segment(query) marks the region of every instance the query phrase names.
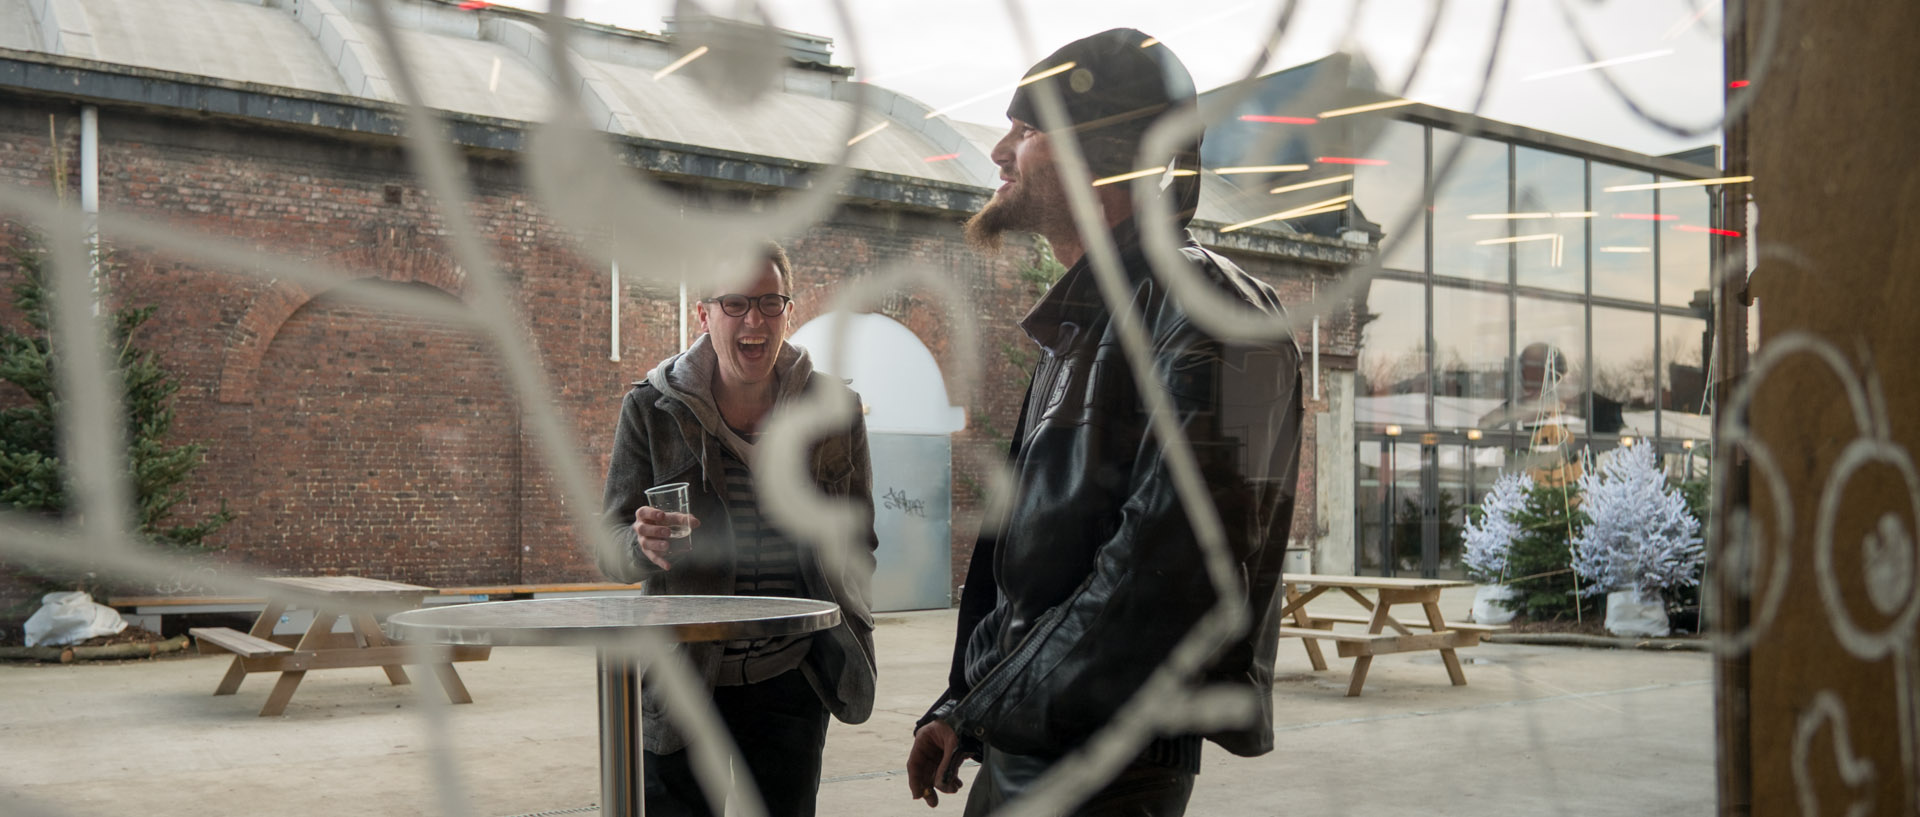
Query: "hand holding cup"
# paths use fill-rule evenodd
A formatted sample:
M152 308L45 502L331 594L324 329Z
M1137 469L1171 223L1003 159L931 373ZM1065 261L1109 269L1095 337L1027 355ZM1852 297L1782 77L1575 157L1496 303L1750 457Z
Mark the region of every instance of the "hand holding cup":
M663 570L671 570L671 559L687 553L691 547L690 532L701 523L689 511L688 483L673 483L646 490L648 504L636 509L632 528L636 535L640 552Z

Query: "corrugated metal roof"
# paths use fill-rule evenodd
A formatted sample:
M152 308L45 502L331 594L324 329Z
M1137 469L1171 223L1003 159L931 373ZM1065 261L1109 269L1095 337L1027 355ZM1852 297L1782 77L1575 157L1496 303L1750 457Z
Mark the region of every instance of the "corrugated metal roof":
M968 122L952 121L950 124L983 153L990 155L997 142L1007 134L1008 125L988 125Z
M857 169L992 190L1000 184L988 154L1005 132L1003 126L924 118L931 108L896 91L848 82L844 70L781 63L781 75L767 93L745 105L727 102L697 82L698 67L655 79L656 72L676 59L669 37L586 25L570 41L572 61L585 81L577 90L589 115L610 132L692 147L818 164L846 161ZM398 99L370 9L365 0L0 0L0 46L233 81L392 102ZM390 8L411 69L429 107L528 123L550 119L557 96L537 15L502 8L466 13L445 0L396 0ZM1227 180L1207 174L1199 219L1224 224L1252 218ZM1285 225L1272 224L1261 231L1292 233ZM849 134L864 134L848 155Z
M544 121L551 118L554 107L552 83L525 58L495 43L422 32L401 30L399 39L426 105L434 108L523 121ZM389 69L386 75L391 78L398 73Z
M665 141L699 145L755 155L776 156L808 162L831 163L840 160L850 133L857 135L879 121L878 113L866 112L859 125L849 130L849 120L860 111L849 103L788 92L771 92L747 106L733 106L705 92L695 80L675 74L654 81L652 71L612 63L589 61L612 80L615 93L631 109L639 123L636 135ZM848 162L853 167L901 175L978 185L950 161L927 162L927 158L948 154L912 130L890 126L858 142Z
M288 11L230 0L68 0L80 9L93 40L94 55L72 54L105 61L232 80L334 93L347 93L346 87L319 45ZM27 6L27 0L0 0L0 6Z
M352 0L306 0L301 4L231 0L0 0L0 47L43 52L51 40L62 55L228 80L392 101L397 98L370 13ZM853 167L903 176L978 186L992 183L969 172L969 163L945 158L972 145L945 145L916 121L926 110L889 94L863 113L836 87L839 73L784 65L772 91L745 107L720 101L683 74L654 79L654 71L674 58L660 37L598 30L583 34L573 56L586 74L606 80L583 87L590 108L616 111L602 124L620 134L809 163L840 161L849 136L895 116L895 124L860 140L848 160ZM392 14L411 69L427 105L442 110L530 122L549 119L556 93L538 49L528 46L524 14L494 10L484 12L519 28L516 41L492 39L478 17L429 0L401 0ZM986 165L970 155L975 170Z
M22 50L41 50L39 27L32 12L25 3L0 3L0 47Z

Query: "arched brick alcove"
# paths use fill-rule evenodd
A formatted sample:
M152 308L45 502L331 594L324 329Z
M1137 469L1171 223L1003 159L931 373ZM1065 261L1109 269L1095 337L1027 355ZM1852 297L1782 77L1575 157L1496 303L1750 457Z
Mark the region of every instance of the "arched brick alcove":
M284 323L302 307L327 291L285 280L276 280L256 296L234 328L220 369L218 399L222 403L252 403L260 361ZM328 257L324 260L359 279L374 278L388 282L425 284L463 301L466 291L466 275L445 255L435 251L386 247L353 248Z
M256 296L237 324L221 368L218 400L245 414L241 462L233 462L231 504L241 515L220 535L230 554L267 570L302 573L350 573L438 586L511 582L520 575L523 496L529 455L520 433L520 414L494 336L329 291L278 281ZM353 285L392 288L396 295L427 296L454 306L467 294L465 277L444 254L420 250L368 247L328 257L329 265L362 272ZM517 313L505 326L526 325ZM531 342L525 331L509 342Z

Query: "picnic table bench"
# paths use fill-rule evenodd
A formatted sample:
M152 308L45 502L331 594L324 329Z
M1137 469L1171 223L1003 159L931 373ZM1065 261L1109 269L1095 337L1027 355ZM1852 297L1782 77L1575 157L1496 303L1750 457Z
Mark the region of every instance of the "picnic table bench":
M190 629L202 652L230 652L235 658L213 694L233 695L249 673L276 672L281 674L259 715L281 715L308 670L379 666L394 686L410 683L402 663L428 663L452 703L470 703L472 699L451 663L486 659L490 651L486 646L410 647L391 644L375 619L375 610L398 610L415 608L433 588L354 576L319 576L315 577L271 577L263 579L323 598L307 631L291 646L272 640L273 631L289 602L268 597L249 632L220 626ZM333 633L334 622L344 619L351 625L347 633Z
M1491 625L1448 623L1439 608L1439 592L1446 587L1469 586L1470 582L1416 578L1345 576L1287 573L1282 576L1286 596L1280 619L1292 623L1279 628L1279 636L1300 638L1315 671L1328 670L1318 641L1333 641L1340 657L1355 658L1347 696L1359 696L1374 656L1426 650L1439 650L1453 686L1467 684L1455 649L1478 645L1481 635L1505 628ZM1309 613L1307 603L1336 588L1371 613L1367 616ZM1389 613L1394 604L1418 604L1426 620L1401 622ZM1366 632L1332 629L1335 624L1365 624ZM1379 601L1368 600L1363 590L1374 590Z

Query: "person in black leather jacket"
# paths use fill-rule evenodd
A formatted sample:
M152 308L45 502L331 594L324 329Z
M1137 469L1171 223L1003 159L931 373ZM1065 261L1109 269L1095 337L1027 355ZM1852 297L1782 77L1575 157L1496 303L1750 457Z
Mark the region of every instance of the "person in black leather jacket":
M965 581L949 687L919 724L907 766L911 793L932 805L961 787L955 772L963 756L981 759L965 814L977 815L1043 787L1061 814L1184 814L1206 738L1239 755L1258 755L1272 749L1271 703L1280 571L1292 515L1301 435L1300 354L1275 291L1184 234L1199 194L1198 162L1199 135L1166 156L1142 157L1142 137L1169 117L1196 117L1192 80L1173 53L1136 30L1113 30L1069 44L1028 71L1030 77L1073 64L1021 87L1008 111L1011 129L991 153L1006 182L968 226L969 238L991 250L1010 229L1041 234L1068 269L1021 323L1042 351L1010 449L1012 492L1004 520L983 526ZM1076 228L1060 153L1069 142L1083 156L1092 181L1144 168L1168 169L1137 182L1088 185L1106 234L1086 235ZM1049 770L1073 765L1083 779L1055 788ZM1044 129L1045 111L1065 112L1066 122Z

